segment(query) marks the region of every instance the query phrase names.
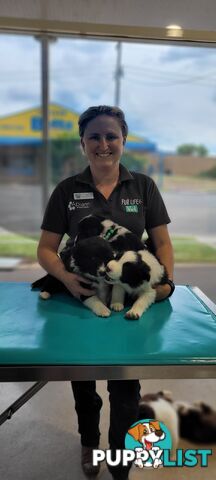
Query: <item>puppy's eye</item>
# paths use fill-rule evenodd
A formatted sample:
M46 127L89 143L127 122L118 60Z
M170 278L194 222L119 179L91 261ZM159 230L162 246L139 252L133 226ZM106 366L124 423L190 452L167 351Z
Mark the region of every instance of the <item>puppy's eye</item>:
M148 434L148 430L145 426L144 428L144 433L145 435Z
M150 431L153 432L154 432L154 429L151 425L150 427Z

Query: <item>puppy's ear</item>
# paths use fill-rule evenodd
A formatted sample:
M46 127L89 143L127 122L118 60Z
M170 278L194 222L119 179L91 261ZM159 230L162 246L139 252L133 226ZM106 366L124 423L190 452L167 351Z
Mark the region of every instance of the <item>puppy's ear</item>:
M199 408L202 413L208 414L213 412L213 409L208 405L202 402L194 402L193 404L194 406Z
M138 424L128 430L128 433L137 441L141 440L141 438L143 435L144 429L144 425L142 423L138 423Z
M167 390L161 390L163 391L159 391L158 394L161 398L163 398L168 401L172 403L173 401L173 395L171 391Z

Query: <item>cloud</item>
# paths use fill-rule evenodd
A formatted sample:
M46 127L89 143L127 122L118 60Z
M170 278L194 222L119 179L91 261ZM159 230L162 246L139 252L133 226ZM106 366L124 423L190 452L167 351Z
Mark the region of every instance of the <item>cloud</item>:
M185 47L179 46L174 47L176 48L170 47L169 47L167 51L163 54L162 60L169 62L181 62L189 59L191 61L194 63L198 62L200 64L201 62L206 63L210 60L210 61L215 59L216 57L216 53L214 48L199 47L197 46L191 47L183 46Z
M174 150L179 144L189 142L205 144L212 153L216 153L215 124L215 83L216 78L215 51L209 48L182 47L164 44L136 43L124 42L122 46L122 64L124 73L120 85L120 106L124 109L130 130L157 143L160 149ZM114 104L116 59L117 55L116 42L112 41L70 39L60 38L50 44L50 100L80 112L95 104ZM1 63L0 90L0 115L5 115L39 105L41 96L40 87L40 44L33 37L0 35Z

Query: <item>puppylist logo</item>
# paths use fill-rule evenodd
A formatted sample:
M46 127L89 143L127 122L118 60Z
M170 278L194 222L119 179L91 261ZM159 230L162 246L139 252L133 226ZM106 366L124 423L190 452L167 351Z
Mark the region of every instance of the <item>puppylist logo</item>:
M111 466L116 466L120 464L127 466L129 462L133 462L136 467L140 468L179 467L194 467L199 466L204 467L208 467L208 457L213 454L211 449L189 449L185 450L181 449L176 450L175 460L171 456L172 442L171 435L165 424L156 420L148 419L143 419L133 424L129 429L125 437L125 450L116 450L114 459L111 454L111 450L93 450L93 465L97 466L101 462L105 460Z

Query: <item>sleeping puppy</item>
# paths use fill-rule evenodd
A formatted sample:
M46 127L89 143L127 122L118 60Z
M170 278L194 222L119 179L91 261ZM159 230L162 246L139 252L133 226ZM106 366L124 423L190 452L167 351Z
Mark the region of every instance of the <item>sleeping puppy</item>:
M126 317L132 319L138 319L148 308L155 300L156 296L156 289L151 287L156 284L162 284L167 282L167 274L164 266L160 264L156 257L146 250L139 250L138 252L130 251L125 252L123 255L119 255L108 263L106 269L106 274L105 279L108 284L113 284L114 286L112 291L111 308L116 311L121 311L124 307L124 300L126 291L133 299L135 296L135 301L130 310L126 313Z
M178 446L179 438L179 422L178 415L174 406L171 392L164 390L157 393L143 395L140 399L139 404L139 409L138 420L154 419L165 424L169 431L171 435L172 439L172 444L171 455L174 455Z
M78 242L75 246L70 249L68 248L62 259L67 271L78 274L91 281L91 288L95 290L96 294L89 297L81 295L80 299L86 307L87 307L98 316L107 317L111 314L110 309L106 306L109 301L109 297L110 287L104 281L105 271L107 263L114 258L112 249L108 242L102 238L98 237L92 237ZM64 284L48 273L47 275L32 284L32 288L41 288L40 298L47 299L53 294L60 292L68 292ZM82 286L86 288L88 285L83 283Z
M132 232L126 228L116 223L111 220L99 215L89 215L80 220L78 227L78 233L75 242L94 236L99 236L103 238L109 242L113 250L114 256L129 250L137 251L143 249L144 249L144 244L137 235Z
M193 442L202 444L211 443L216 443L216 412L213 408L206 404L201 402L195 402L192 404L190 404L178 401L179 402L175 402L175 407L179 417L180 436L188 440Z

